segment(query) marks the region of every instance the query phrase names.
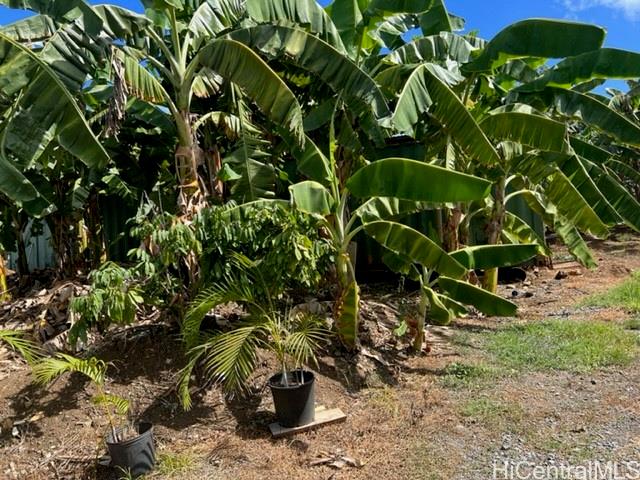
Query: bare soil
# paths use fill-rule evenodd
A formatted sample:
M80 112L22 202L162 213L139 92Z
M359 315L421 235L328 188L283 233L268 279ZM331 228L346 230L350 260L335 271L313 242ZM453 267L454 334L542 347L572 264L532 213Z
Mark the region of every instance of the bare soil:
M364 319L363 350L357 357L331 351L321 356L316 385L317 402L330 408L339 407L348 415L347 422L278 440L271 439L267 425L273 421L272 402L265 382L274 369L272 359L265 355L254 380L254 395L248 398L226 399L216 387L196 390L194 408L188 412L181 411L175 393L175 378L184 361L175 333L160 325L146 325L128 330L110 343L102 343L97 354L113 363L108 383L110 392L130 398L138 419L154 422L160 466L150 479L336 479L428 479L479 480L493 478L493 469L507 461L548 465L594 461L640 461L640 359L627 367L605 369L582 375L563 372L506 374L487 381L455 384L447 383L447 365L487 360L472 340L466 344L459 340L489 333L501 326L550 318L597 319L622 323L629 315L621 309L576 308L576 304L583 296L610 288L640 268L640 238L624 235L621 240L591 242L600 266L591 272L565 260L566 252L556 248L554 269L543 267L530 271L526 282L500 286L500 294L513 298L521 307L517 318L485 318L477 315L456 321L451 327L431 329L427 336L429 352L418 356L409 353L407 341L396 340L392 333L402 313L416 300L415 295L398 293L394 287L364 289L363 314ZM0 354L0 479L110 479L119 477L95 461L105 453L102 440L108 421L90 401L93 388L79 377L66 375L47 390L32 386L28 366L5 351ZM470 402L484 407L469 411ZM556 280L559 271L566 273L566 278Z

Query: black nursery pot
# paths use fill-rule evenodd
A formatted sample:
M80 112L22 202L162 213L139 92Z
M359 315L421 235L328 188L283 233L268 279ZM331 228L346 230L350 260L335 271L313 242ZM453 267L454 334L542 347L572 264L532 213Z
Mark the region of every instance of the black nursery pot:
M312 372L301 370L291 371L286 373L289 386L285 386L282 381L283 374L279 373L271 377L268 382L273 396L274 403L277 420L280 425L284 427L295 427L309 424L315 420L315 395L314 391L315 377ZM302 377L303 382L299 383Z
M114 442L113 435L110 431L108 435L106 441L111 458L111 466L114 468L121 468L135 477L145 474L153 469L155 462L155 449L153 437L153 425L150 423L142 422L137 425L138 436L134 438L121 442ZM123 429L118 429L117 432L121 433Z

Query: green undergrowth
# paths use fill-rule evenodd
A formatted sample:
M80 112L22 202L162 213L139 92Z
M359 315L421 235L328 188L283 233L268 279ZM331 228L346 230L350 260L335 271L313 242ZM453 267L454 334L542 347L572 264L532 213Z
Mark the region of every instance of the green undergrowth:
M584 372L604 367L628 365L636 356L638 348L638 337L636 333L628 331L619 325L596 321L576 321L554 319L546 321L508 327L501 330L487 338L486 350L504 367L520 371L539 371L558 370Z
M618 285L605 292L589 296L579 304L582 306L603 307L609 307L622 308L631 312L640 312L640 270L632 274L629 278Z

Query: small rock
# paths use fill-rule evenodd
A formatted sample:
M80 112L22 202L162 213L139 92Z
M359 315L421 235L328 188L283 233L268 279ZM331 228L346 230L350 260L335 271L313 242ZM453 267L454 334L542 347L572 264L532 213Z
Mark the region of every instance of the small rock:
M560 272L559 270L555 276L555 280L560 280L564 279L568 277L568 274L564 271L561 270Z

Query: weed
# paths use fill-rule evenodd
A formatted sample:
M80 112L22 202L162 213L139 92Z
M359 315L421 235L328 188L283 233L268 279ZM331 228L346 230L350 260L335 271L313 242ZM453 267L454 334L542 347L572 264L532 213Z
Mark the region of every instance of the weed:
M495 377L497 373L491 368L482 364L469 364L456 362L447 366L444 370L442 381L445 387L454 388L466 387L479 382L484 379Z
M369 401L370 405L379 408L394 417L398 416L399 410L399 403L397 398L395 389L389 386L385 386L382 388L375 389Z
M508 327L498 332L487 340L487 348L505 367L517 370L560 370L582 372L609 366L621 366L629 364L636 355L638 344L637 336L614 324L594 321L572 321L555 319L537 323Z
M185 452L179 453L167 452L159 455L158 457L157 472L162 475L167 476L175 475L189 472L195 468L196 460L192 454Z
M517 425L523 419L523 410L518 404L494 400L486 397L482 397L469 400L462 405L459 412L464 416L480 422L487 423L492 425L505 423L511 426Z

